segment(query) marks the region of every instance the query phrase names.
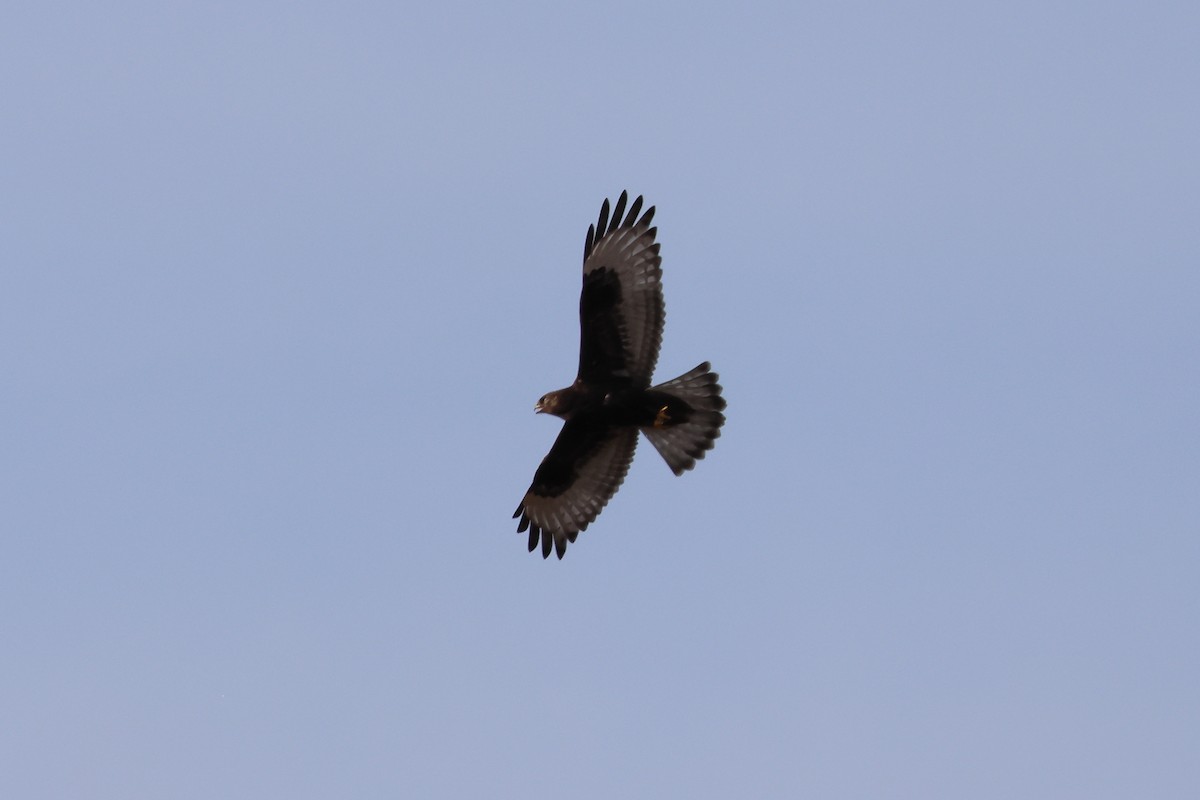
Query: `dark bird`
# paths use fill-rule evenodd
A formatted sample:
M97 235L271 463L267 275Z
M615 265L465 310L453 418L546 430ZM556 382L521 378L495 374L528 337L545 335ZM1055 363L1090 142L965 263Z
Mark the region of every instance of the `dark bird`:
M690 469L712 448L724 422L722 388L707 362L670 381L651 387L651 378L657 362L665 320L661 264L652 207L639 217L644 199L639 196L626 211L627 193L623 191L611 214L608 199L603 202L597 223L589 228L585 242L580 307L581 346L578 373L572 386L543 395L534 410L559 416L566 421L513 516L520 519L518 532L529 531L528 547L531 552L540 544L544 559L554 550L561 560L567 547L600 513L625 479L641 430L677 476Z

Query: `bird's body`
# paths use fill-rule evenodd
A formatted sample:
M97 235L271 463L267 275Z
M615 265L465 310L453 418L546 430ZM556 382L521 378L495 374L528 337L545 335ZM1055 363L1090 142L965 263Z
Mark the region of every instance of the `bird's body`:
M663 425L666 420L685 421L692 410L681 398L667 392L654 389L643 389L620 383L604 385L590 385L577 383L546 396L541 403L542 408L534 407L537 411L554 414L565 420L585 419L594 424L621 425L640 427Z
M536 472L533 483L513 516L520 519L519 531L529 530L529 550L535 550L540 542L543 558L553 549L561 559L569 543L594 520L620 486L631 463L639 431L645 434L677 475L691 469L713 444L724 422L722 390L707 362L662 385L650 385L661 341L665 311L661 285L661 260L652 222L654 207L638 218L643 199L638 196L623 219L628 194L622 192L610 220L608 200L603 203L598 223L589 229L585 244L583 287L580 299L581 343L578 376L571 386L544 395L535 407L538 412L554 414L565 421L558 438Z

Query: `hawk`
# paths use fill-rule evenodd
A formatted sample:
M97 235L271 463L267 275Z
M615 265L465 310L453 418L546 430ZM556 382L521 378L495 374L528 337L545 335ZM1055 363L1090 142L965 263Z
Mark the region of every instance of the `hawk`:
M609 201L604 199L597 223L588 229L584 249L580 317L581 338L578 374L571 386L543 395L534 408L565 420L559 435L537 470L532 483L512 517L520 519L518 532L529 531L528 548L532 553L539 545L544 559L554 550L560 560L569 544L595 520L623 482L633 458L639 431L647 437L677 476L690 469L713 447L724 423L722 389L708 361L665 383L651 386L663 334L665 316L660 250L652 223L654 206L641 213L643 199L640 195L626 210L628 192L623 192L610 213Z

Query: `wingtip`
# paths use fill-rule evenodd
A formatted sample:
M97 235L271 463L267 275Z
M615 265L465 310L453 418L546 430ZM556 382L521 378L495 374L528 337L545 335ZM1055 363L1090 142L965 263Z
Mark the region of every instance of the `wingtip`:
M611 228L616 229L624 224L623 217L627 200L627 192L623 190L612 212Z
M585 239L584 256L585 263L587 258L590 255L595 243L595 229L593 225L589 225L588 231Z
M641 210L643 203L643 196L639 195L634 201L629 211L624 224L629 225L634 225L637 221L638 216Z
M609 200L606 197L603 202L595 228L598 234L602 238L607 233L610 208Z

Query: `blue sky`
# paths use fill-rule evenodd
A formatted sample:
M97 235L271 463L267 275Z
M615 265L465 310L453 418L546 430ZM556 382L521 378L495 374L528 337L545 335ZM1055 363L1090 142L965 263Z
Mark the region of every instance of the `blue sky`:
M0 794L13 797L815 797L830 798L1195 797L1200 743L1200 418L1200 14L1191 3L629 4L236 4L16 3L0 31L0 506L0 716ZM602 200L627 188L657 206L668 314L659 378L711 359L727 390L728 422L714 452L693 472L676 479L644 441L622 491L561 562L530 555L510 516L559 426L531 406L575 374L580 248Z

